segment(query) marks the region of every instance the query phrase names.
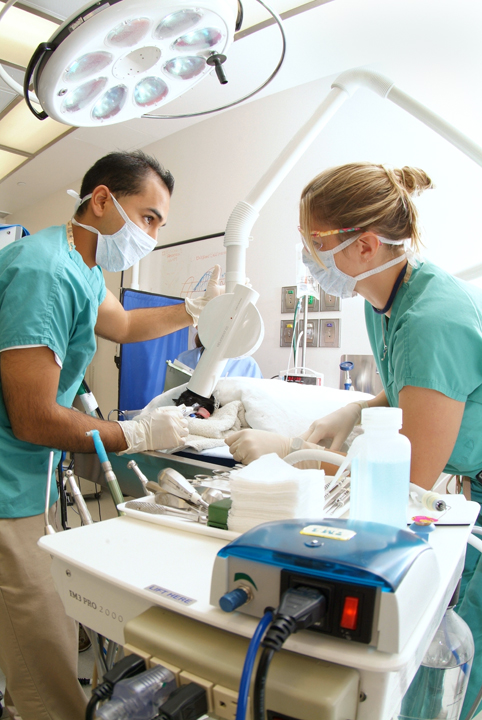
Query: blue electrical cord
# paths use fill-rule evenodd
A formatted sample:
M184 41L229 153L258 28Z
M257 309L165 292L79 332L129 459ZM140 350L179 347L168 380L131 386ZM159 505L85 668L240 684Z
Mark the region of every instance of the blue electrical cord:
M268 610L258 624L250 642L246 656L242 672L239 689L237 707L235 720L245 720L247 708L249 689L252 672L258 649L265 633L268 627L271 623L273 619L273 613Z

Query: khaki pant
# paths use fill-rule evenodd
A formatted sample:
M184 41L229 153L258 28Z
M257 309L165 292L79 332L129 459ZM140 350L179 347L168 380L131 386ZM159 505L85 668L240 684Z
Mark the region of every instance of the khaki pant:
M40 515L26 518L10 519L0 519L0 666L5 675L9 694L22 720L84 720L87 699L77 679L78 637L76 622L66 616L62 603L55 589L50 571L51 560L48 554L37 546L37 541L44 533L44 516ZM49 521L55 528L55 517Z

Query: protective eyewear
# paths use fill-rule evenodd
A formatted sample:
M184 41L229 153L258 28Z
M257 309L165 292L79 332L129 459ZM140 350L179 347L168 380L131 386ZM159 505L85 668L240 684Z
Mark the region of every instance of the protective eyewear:
M346 228L324 231L311 231L310 234L311 237L323 237L331 235L346 233L357 231L361 231L361 227L355 227L351 228ZM302 228L298 225L298 229L300 233L304 247L308 252L311 252L311 248L306 241ZM322 243L314 243L315 250L319 250L323 247Z

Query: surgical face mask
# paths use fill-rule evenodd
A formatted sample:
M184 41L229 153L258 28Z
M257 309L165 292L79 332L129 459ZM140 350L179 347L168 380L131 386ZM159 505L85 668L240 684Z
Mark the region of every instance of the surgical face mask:
M310 271L313 277L319 284L323 291L330 295L336 296L345 299L352 297L356 294L354 291L357 282L391 267L401 262L410 254L407 252L380 266L354 277L348 275L340 270L337 266L334 258L335 254L341 251L356 241L360 235L348 239L333 249L325 251L317 251L317 255L327 268L322 268L310 254L303 250L303 262ZM403 245L404 241L394 241L379 237L380 242L386 244Z
M117 232L111 235L102 235L96 228L81 224L72 218L72 223L98 234L98 239L96 253L96 263L106 271L115 272L126 270L131 267L153 250L156 245L156 240L152 238L131 220L113 195L111 194L114 204L125 223ZM82 203L90 198L92 193L82 198L78 197L74 214Z

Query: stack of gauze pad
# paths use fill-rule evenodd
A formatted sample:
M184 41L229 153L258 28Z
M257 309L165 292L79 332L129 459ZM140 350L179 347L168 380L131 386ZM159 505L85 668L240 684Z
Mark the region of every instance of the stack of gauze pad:
M324 470L311 469L301 470L286 464L276 453L263 456L237 472L232 474L230 484L232 504L228 517L228 527L230 531L242 533L265 522L295 518L318 519L324 516Z

